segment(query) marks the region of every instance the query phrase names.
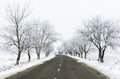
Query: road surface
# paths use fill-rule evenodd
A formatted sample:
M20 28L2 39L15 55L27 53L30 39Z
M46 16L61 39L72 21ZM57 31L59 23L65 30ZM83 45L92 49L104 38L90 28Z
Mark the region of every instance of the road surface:
M5 79L106 79L106 76L105 76L97 71L89 67L82 63L77 63L77 61L69 57L61 55L56 56L54 59L48 61L43 64L36 66L26 70L27 71L20 72L8 78Z

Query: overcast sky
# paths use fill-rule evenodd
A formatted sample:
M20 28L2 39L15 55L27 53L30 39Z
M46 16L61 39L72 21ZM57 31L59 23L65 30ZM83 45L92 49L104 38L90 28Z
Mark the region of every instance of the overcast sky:
M114 18L120 18L120 1L118 0L0 0L0 17L1 19L4 14L4 10L5 6L7 6L8 3L13 3L17 2L21 4L25 1L28 2L30 2L30 4L33 9L32 16L38 17L42 20L49 20L55 27L57 32L61 33L64 40L65 39L69 39L71 37L76 26L80 26L81 25L81 21L88 18L93 17L97 15L100 15L109 18L113 19ZM2 20L0 23L2 22L3 24ZM0 26L2 27L1 24Z

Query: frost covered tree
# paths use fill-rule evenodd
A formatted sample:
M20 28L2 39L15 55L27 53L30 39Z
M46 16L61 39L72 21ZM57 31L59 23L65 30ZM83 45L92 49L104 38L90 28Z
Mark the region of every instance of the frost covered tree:
M75 44L74 48L76 48L76 52L78 53L81 58L83 58L83 54L85 59L87 58L88 51L89 52L91 49L91 44L86 37L81 35L81 34L78 33L76 37L75 36L73 40L74 42L73 43Z
M26 27L25 20L29 15L31 11L30 12L29 5L26 4L21 6L18 4L14 4L16 5L9 5L6 9L7 16L6 17L9 23L9 24L6 28L6 32L4 36L4 37L6 40L6 44L10 46L11 47L15 47L17 50L17 56L16 65L18 65L20 60L21 54L22 50L23 52L24 47L24 43L25 39L24 40L25 36L24 38L25 29L24 28Z
M74 42L70 40L68 41L64 41L62 46L58 49L60 51L58 52L63 52L65 54L73 55L77 55L76 51L75 50L75 43L72 43Z
M86 39L88 38L86 38L80 34L78 32L77 36L72 36L74 37L70 40L66 42L65 41L62 47L64 48L64 52L67 54L68 54L81 57L82 59L84 57L85 59L87 57L87 53L91 50L91 43ZM85 56L83 56L83 55L84 55Z
M55 39L55 33L53 29L53 26L47 21L39 22L41 21L36 21L36 23L35 21L33 25L34 29L33 34L34 34L33 39L34 37L34 47L36 51L37 57L39 60L40 58L41 51L45 48L44 47L46 48L47 46L46 45L50 44L51 40L52 42L52 44Z
M43 51L44 49L45 55L46 57L50 55L49 54L53 52L54 48L52 44L53 43L46 43L46 46L45 44Z
M119 31L116 30L116 26L118 30L119 29L117 24L112 22L113 21L103 19L100 17L94 17L96 18L92 18L91 20L85 22L84 25L84 30L81 31L81 34L85 36L86 36L87 40L88 38L90 42L97 48L99 52L98 56L98 60L101 62L104 62L104 58L105 52L108 46L112 47L116 47L114 46L119 44L117 44L117 40L119 39Z
M28 59L29 63L31 61L31 57L30 52L31 50L34 46L34 42L33 38L34 40L33 35L33 29L32 31L33 28L31 24L28 24L26 28L25 29L26 31L24 35L25 36L24 45L24 51L27 51Z

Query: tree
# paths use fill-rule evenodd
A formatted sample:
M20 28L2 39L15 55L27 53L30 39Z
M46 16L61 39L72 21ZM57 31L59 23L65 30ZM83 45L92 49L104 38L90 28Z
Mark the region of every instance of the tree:
M9 5L6 9L7 17L6 17L9 23L8 27L7 25L7 30L5 35L4 36L5 40L6 38L7 43L5 44L7 44L11 47L13 46L17 49L18 53L17 51L17 56L16 65L18 65L20 60L21 52L23 51L24 47L24 41L25 41L24 37L25 29L24 29L26 25L25 23L25 19L27 18L30 13L30 11L29 6L25 4L23 7L18 4L17 5L13 5L15 6Z
M53 47L52 44L49 43L48 42L44 48L45 55L46 57L50 55L49 54L53 51Z
M24 35L25 36L24 45L24 50L27 51L28 59L29 63L31 60L30 50L33 48L34 43L33 45L33 42L34 41L33 38L32 32L33 34L32 25L30 24L28 24L26 28L25 27L26 31Z
M74 45L75 45L72 40L68 40L70 41L64 41L62 46L61 46L59 50L61 51L58 52L62 52L66 54L73 55L77 55L76 50ZM61 49L62 50L60 50L60 49Z
M33 32L34 36L33 35L34 39L34 47L36 50L37 58L40 59L40 55L41 51L45 48L43 47L47 47L45 46L51 43L49 42L53 43L56 39L55 38L55 33L53 29L51 24L47 21L42 22L36 21L36 23L35 21L33 25L34 27L34 32L33 30L34 34Z
M86 28L82 31L81 30L81 34L82 34L87 38L88 38L91 43L97 48L99 52L98 56L98 60L101 62L104 62L104 55L106 50L108 46L114 47L114 46L118 44L116 42L119 38L119 31L115 31L117 30L115 28L117 24L114 23L109 20L105 20L99 17L94 17L96 18L93 18L90 20L84 23L84 27Z
M72 55L77 56L81 57L79 56L81 56L82 59L82 52L79 51L78 43L79 43L77 39L75 38L77 37L73 37L69 42L71 53L72 51Z
M91 44L86 37L81 35L82 34L78 34L78 36L76 38L76 46L78 50L79 53L80 51L81 57L82 59L83 55L82 57L83 53L84 55L85 60L87 58L87 54L91 49Z

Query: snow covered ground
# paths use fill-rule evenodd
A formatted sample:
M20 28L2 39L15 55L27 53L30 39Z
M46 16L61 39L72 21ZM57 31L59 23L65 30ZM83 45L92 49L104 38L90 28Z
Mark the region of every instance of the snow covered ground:
M21 55L20 65L16 66L15 67L16 57L17 55L16 54L12 54L7 52L0 51L0 79L4 79L4 78L14 74L18 72L26 70L26 69L39 64L43 64L44 62L49 60L55 57L55 55L51 55L46 58L44 55L42 55L40 60L37 60L36 58L36 54L32 54L32 56L31 54L32 58L31 62L28 62L27 54L25 54Z
M94 68L103 73L112 79L120 79L120 50L112 51L114 50L110 50L106 52L105 55L104 63L101 63L97 61L97 54L99 53L95 52L91 52L90 55L89 53L87 59L82 59L78 57L73 56L69 56L78 60L78 62L83 62L89 66L93 67ZM32 54L32 58L31 62L28 62L27 55L28 54L22 54L20 64L21 65L15 66L16 58L17 55L16 54L12 54L7 52L0 51L0 79L4 79L6 77L14 74L18 72L22 71L35 65L42 64L46 61L51 59L55 57L54 55L51 55L48 57L46 59L44 55L42 55L40 60L37 60L36 58L36 54L34 54L30 53Z
M105 59L104 63L101 63L97 61L97 52L93 53L95 54L91 53L89 54L87 59L82 59L78 57L73 56L69 56L76 59L77 59L78 62L83 62L89 66L93 67L94 68L108 76L109 78L114 79L120 79L120 50L114 51L112 50L108 52L105 54L105 58L104 61Z

